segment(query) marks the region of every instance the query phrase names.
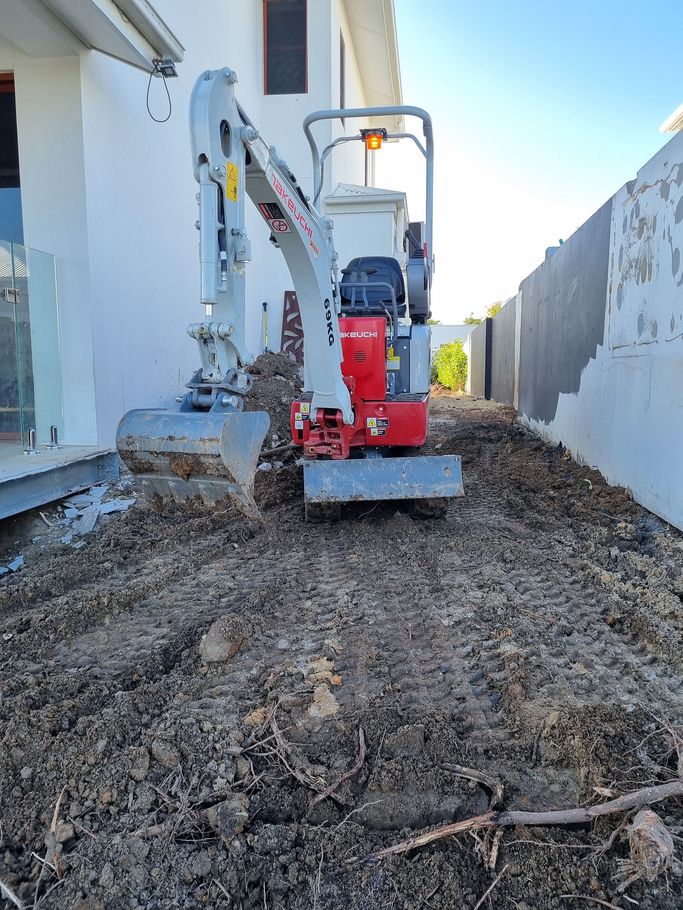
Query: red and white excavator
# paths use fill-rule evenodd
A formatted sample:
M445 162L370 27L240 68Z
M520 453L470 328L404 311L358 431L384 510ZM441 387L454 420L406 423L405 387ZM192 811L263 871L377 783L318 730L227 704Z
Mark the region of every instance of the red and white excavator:
M235 99L236 73L226 68L201 74L192 93L190 115L194 175L199 184L201 304L211 315L187 328L197 343L202 364L187 384L188 391L177 410L133 410L124 415L117 430L117 449L148 495L164 503L198 497L212 505L228 495L246 515L258 515L252 492L256 465L270 422L267 413L242 410L252 383L245 333L245 276L251 248L245 229L245 199L250 198L271 229L271 237L286 259L298 299L304 335L304 393L291 409L292 441L303 450L305 505L308 518L335 517L342 503L361 500L413 500L426 515L442 512L449 498L463 494L460 457L413 454L427 437L430 382L430 292L432 271L433 145L431 119L421 108L403 106L319 111L306 117L303 127L312 151L315 196L307 199L285 161L264 140ZM326 159L339 144L359 140L372 149L384 140L407 138L415 142L426 161L426 222L411 224L406 236L407 265L404 272L395 258L373 255L372 249L340 270L333 242L333 222L318 210ZM320 153L310 127L319 120L385 117L391 115L418 117L423 122L424 146L415 135L371 128L335 140Z

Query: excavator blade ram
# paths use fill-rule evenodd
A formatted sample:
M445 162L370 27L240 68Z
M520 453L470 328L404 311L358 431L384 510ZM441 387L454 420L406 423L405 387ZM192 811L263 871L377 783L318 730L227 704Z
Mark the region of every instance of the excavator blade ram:
M435 504L433 515L441 514L436 504L446 505L448 499L464 495L460 455L439 456L424 456L365 458L342 460L313 460L304 462L304 492L307 515L312 518L326 517L325 507L346 502L390 500L414 500L419 508L420 500L425 507L423 514L428 514L427 504Z
M118 427L116 443L120 457L139 482L148 500L162 507L172 502L182 503L197 498L212 506L228 498L248 517L257 519L260 515L253 496L255 472L260 451L270 424L269 416L264 412L238 412L222 413L141 409L129 411L122 419Z

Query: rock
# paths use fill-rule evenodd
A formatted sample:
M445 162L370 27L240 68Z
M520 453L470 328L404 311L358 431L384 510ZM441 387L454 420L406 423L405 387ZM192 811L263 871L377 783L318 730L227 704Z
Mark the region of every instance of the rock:
M177 766L180 761L180 755L178 751L172 744L160 739L156 739L152 744L151 750L154 758L166 768L171 769Z
M139 862L143 862L149 854L150 845L143 840L142 838L133 836L127 839L126 845L129 853Z
M144 780L149 769L150 759L147 749L143 748L138 748L134 753L132 767L130 771L130 775L135 781L140 782Z
M20 776L22 780L28 780L32 777L33 773L33 769L27 765L26 767L22 768L20 772Z
M103 888L108 890L114 885L114 873L112 865L110 863L106 863L103 867L99 879L99 885Z
M251 767L249 761L243 756L238 756L235 761L235 779L239 781L243 780L248 776L251 771Z
M189 863L190 870L195 878L201 878L210 875L212 870L212 864L208 852L205 850L201 850L192 857Z
M206 818L211 828L219 834L224 843L228 843L237 835L242 832L249 819L248 813L249 801L245 794L230 794L225 800L206 810Z
M61 823L56 826L55 837L58 844L63 844L75 837L75 829L73 824L69 822L64 823Z
M339 703L326 684L321 684L314 687L313 700L307 711L309 717L317 719L329 717L336 715L339 710Z
M221 662L231 659L240 649L251 633L251 627L244 619L230 615L226 615L217 619L202 638L199 645L200 656L205 663Z

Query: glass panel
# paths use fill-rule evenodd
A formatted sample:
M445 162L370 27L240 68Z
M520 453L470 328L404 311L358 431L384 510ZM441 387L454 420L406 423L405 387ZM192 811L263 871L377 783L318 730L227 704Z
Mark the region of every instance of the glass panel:
M25 257L28 306L30 313L30 355L26 354L26 345L21 351L23 362L31 371L32 401L25 386L24 423L33 406L33 425L37 431L37 438L40 443L50 442L50 425L54 425L58 428L59 439L63 438L63 412L60 331L55 262L52 255L31 248L19 247L15 243L15 265L17 261L16 251L21 250Z
M29 429L36 428L38 443L47 443L50 438L50 425L57 425L60 436L63 428L62 413L62 386L58 314L54 256L5 241L0 241L0 444L20 445L25 443Z
M0 240L0 445L21 443L21 430L17 362L14 293L14 276L12 246L10 242Z

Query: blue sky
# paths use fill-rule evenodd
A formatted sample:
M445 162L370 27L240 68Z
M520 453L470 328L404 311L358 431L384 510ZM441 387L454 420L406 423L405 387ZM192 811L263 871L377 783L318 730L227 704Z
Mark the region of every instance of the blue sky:
M515 293L520 280L542 260L545 248L568 236L644 164L672 136L659 133L658 126L683 100L683 57L680 50L683 4L678 0L600 0L557 3L528 0L395 0L405 103L426 107L434 121L437 147L434 312L442 322L458 322L469 312L481 313L489 302ZM421 216L421 183L409 186L410 217ZM401 188L400 167L391 175L394 188Z

